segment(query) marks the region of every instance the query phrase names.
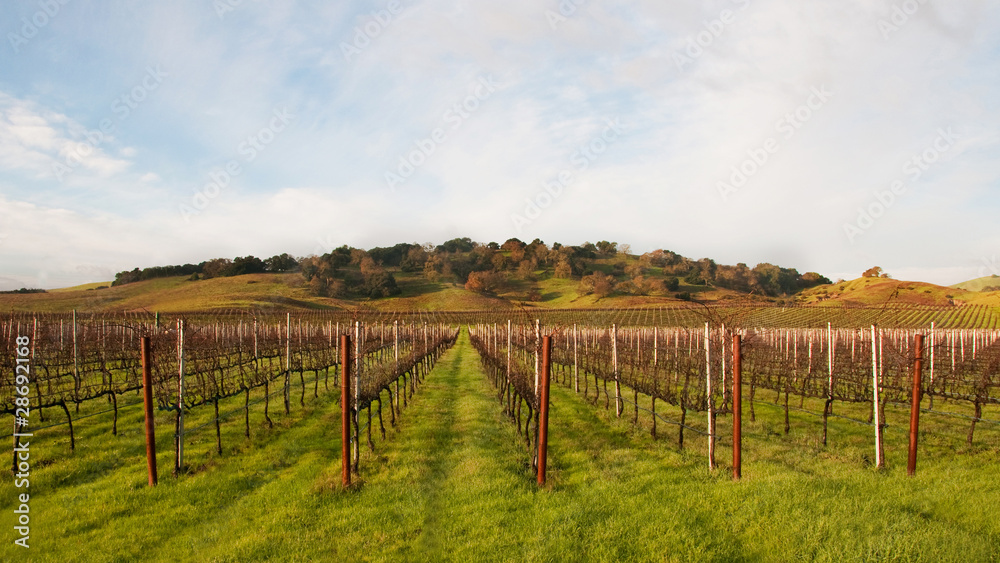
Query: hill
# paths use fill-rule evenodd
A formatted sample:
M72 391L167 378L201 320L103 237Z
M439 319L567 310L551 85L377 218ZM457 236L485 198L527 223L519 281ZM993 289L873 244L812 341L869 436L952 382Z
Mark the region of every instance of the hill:
M994 275L978 278L950 286L952 288L965 290L975 292L981 292L990 288L1000 288L1000 276L994 274ZM997 291L996 289L992 289L992 291Z
M887 278L862 277L854 280L820 286L806 290L796 296L796 302L804 304L818 304L856 306L908 305L940 307L971 305L981 305L1000 307L1000 292L979 292L915 281L904 281Z
M504 291L491 296L468 290L456 283L426 280L423 276L409 273L396 273L400 295L381 299L339 299L312 295L301 273L252 274L195 281L185 276L152 279L111 287L104 282L37 293L0 295L0 311L68 312L75 310L93 312L141 311L180 312L262 309L317 310L353 309L364 306L384 310L408 311L473 310L512 308L519 305L549 308L616 308L665 303L679 303L680 299L664 296L614 295L602 298L581 294L578 289L579 281L549 278L535 281L515 281ZM701 286L683 285L679 288L709 299L715 299L732 292ZM528 294L541 294L541 301L525 303Z

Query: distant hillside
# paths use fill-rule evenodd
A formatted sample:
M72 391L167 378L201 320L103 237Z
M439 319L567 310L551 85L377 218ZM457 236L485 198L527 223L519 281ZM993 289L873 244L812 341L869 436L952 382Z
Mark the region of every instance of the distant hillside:
M994 275L978 278L950 286L953 288L976 292L989 291L996 291L1000 290L1000 276L994 274Z
M394 297L378 299L340 299L311 295L308 285L300 273L282 274L251 274L194 281L188 276L152 279L111 287L104 282L40 293L0 295L0 311L68 312L74 310L96 312L141 311L177 312L268 309L313 310L353 309L362 306L386 310L475 310L534 306L548 308L614 308L681 301L672 297L614 295L602 298L578 292L579 281L552 279L513 282L504 292L490 296L468 290L462 285L449 282L429 281L419 274L397 273L397 282L401 293ZM716 299L733 293L700 286L681 285L678 289L692 292L700 298ZM524 302L530 294L540 294L540 301Z
M903 281L886 278L863 277L854 280L821 286L804 291L797 296L797 301L802 303L817 304L871 306L879 306L885 304L895 304L937 306L960 306L966 304L1000 306L1000 293L981 293L953 287L947 287L923 282Z
M770 301L787 300L804 289L830 283L828 279L815 272L800 273L795 269L766 263L725 265L706 258L695 260L661 249L639 255L631 254L628 245L605 241L575 246L509 239L503 243L479 243L466 238L457 238L436 246L405 243L367 250L342 246L325 254L296 258L284 253L264 260L252 256L214 259L196 264L158 266L119 272L112 283L96 283L39 294L0 294L0 309L51 311L88 310L92 311L155 310L167 312L271 308L310 309L367 307L402 310L461 310L514 307L564 308L618 308L696 300L736 298Z

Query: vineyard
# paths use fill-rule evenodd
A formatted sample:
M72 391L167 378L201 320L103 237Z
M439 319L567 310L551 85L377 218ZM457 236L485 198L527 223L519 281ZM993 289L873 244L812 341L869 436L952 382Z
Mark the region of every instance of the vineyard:
M505 412L514 420L530 451L537 451L541 333L555 332L551 365L560 380L588 400L622 417L628 405L633 425L642 417L650 419L652 435L657 435L657 422L677 426L677 447L684 447L685 429L708 438L709 467L716 468L717 416L734 414L733 364L738 357L751 419L756 419L755 407L764 395L784 405L784 433L788 434L790 409L823 419L822 444L827 445L828 418L832 416L875 428L876 466L883 466L882 438L888 406L909 406L913 387L916 329L832 329L733 329L706 323L702 330L685 328L543 327L539 324L508 324L477 324L469 329ZM983 419L984 406L1000 404L1000 330L933 330L925 342L926 379L919 382L921 394L929 399L921 412L949 418L952 426L967 425L967 444L972 446L977 424L999 425L1000 421ZM835 409L858 412L857 404L868 414L864 419L834 414ZM806 400L821 400L824 410L815 413L806 409ZM665 418L656 401L674 407L675 419ZM740 354L734 354L733 335L740 335Z
M1 410L15 416L14 435L28 430L18 423L32 411L41 425L33 431L65 426L71 451L75 449L74 419L112 414L111 434L117 435L119 411L142 404L143 366L139 352L141 339L148 338L151 358L149 367L152 397L158 409L175 415L173 442L175 475L185 470L184 453L185 436L214 425L217 453L223 454L221 422L242 413L245 437L251 437L251 407L262 403L263 423L273 428L271 399L278 401L280 412L289 415L293 402L304 408L307 394L314 398L340 386L341 367L336 335L347 331L356 337L350 355L358 385L352 398L354 463L358 463L361 431L366 433L368 446L372 448L373 416L384 438L384 409L392 424L438 356L455 341L455 331L430 317L406 322L383 316L378 320L354 321L348 316L333 317L297 316L293 324L292 315L274 316L193 317L162 324L158 316L55 316L12 316L3 323L5 355L14 357L17 336L30 338L26 351L32 365L30 412L16 404L15 389L21 385L11 372L0 381ZM208 405L215 408L211 423L189 428L184 423L185 413ZM220 414L219 403L238 396L244 397L242 408ZM106 400L105 410L93 407Z
M525 476L544 476L548 461L553 478L539 490L578 496L580 468L611 455L630 460L614 468L615 479L664 478L694 463L714 477L746 464L742 485L765 482L773 464L792 456L829 456L826 466L891 475L909 437L934 472L963 467L1000 448L1000 329L950 327L950 323L983 323L984 314L957 320L925 310L886 313L887 309L851 311L815 307L789 308L693 307L681 309L538 312L525 310L417 313L386 312L182 315L129 314L109 315L10 314L0 318L4 357L30 359L29 406L17 399L26 380L7 370L0 381L0 409L12 416L14 440L28 433L43 437L45 475L55 472L61 487L73 487L76 461L145 445L151 488L179 496L178 486L215 479L213 468L251 466L282 476L295 468L283 460L255 461L274 439L307 455L305 494L344 490L333 476L341 464L354 481L336 505L351 514L380 514L364 527L377 538L384 508L400 503L376 496L370 507L350 499L382 494L395 468L405 467L396 496L434 494L420 482L451 466L465 475L449 487L480 489L468 472L493 467L481 498L460 503L485 503L497 488L514 487L532 503ZM705 492L704 474L685 468L678 486ZM500 456L488 462L472 446L486 435ZM468 408L462 431L441 430L466 403ZM906 434L914 403L921 418L919 433ZM456 368L455 347L480 366ZM156 459L176 478L156 476ZM807 480L812 472L794 464L796 477ZM119 472L117 462L103 461L96 467ZM149 392L151 414L143 415L144 393ZM482 388L463 374L481 373ZM636 445L639 435L657 446ZM133 454L129 474L140 469ZM784 326L792 318L808 326ZM732 466L721 453L734 453ZM576 458L575 447L590 452ZM616 433L630 427L628 439Z

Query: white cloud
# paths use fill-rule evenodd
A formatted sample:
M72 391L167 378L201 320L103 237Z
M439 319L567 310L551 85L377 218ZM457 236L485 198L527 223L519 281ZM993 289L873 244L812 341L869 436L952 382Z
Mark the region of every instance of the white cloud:
M113 137L95 130L89 130L78 122L66 116L41 107L36 103L15 98L4 92L0 92L0 169L22 169L35 178L61 178L85 170L105 179L127 169L129 165L128 161L112 157L101 148L105 143L113 141Z
M89 35L53 35L61 50L34 49L22 54L34 70L15 71L0 97L0 193L10 201L40 201L27 190L43 192L81 233L75 254L58 251L61 271L75 272L73 260L141 266L231 255L313 252L318 240L363 246L458 236L500 240L516 235L510 217L562 170L574 169L574 181L527 230L551 243L615 238L643 251L663 246L694 257L710 256L726 263L767 261L820 273L862 271L873 264L938 280L976 268L980 257L997 253L995 223L1000 113L997 49L1000 9L982 0L946 4L930 1L886 39L879 27L894 3L878 0L794 4L777 0L689 2L587 2L553 30L544 12L560 9L557 1L490 3L435 0L411 3L350 62L340 50L380 5L342 2L316 9L292 3L246 2L220 20L204 1L136 6L133 23L109 22L100 67L110 77L140 77L149 65L161 65L168 77L145 104L84 162L65 186L53 182L50 164L74 149L108 112L107 102L130 90L135 78L109 85L56 71L51 53L70 58ZM842 227L903 173L905 162L928 147L939 127L954 127L961 140L852 245ZM231 158L245 169L201 216L184 225L175 209ZM388 191L383 175L422 138L444 125L448 137L395 195ZM781 147L727 202L720 198L716 186L770 137ZM594 138L606 118L620 118L628 130L582 172L572 167L571 154ZM501 86L453 130L442 116L481 77L490 74ZM266 126L274 108L288 106L296 121L248 163L238 146ZM834 94L789 136L777 128L822 86ZM153 252L116 249L100 229L110 225ZM26 247L39 256L52 252L56 241L37 234ZM680 69L675 60L700 36L706 45ZM955 252L944 233L962 234L966 251ZM67 103L51 91L79 92L79 103ZM40 207L30 213L42 221L55 220ZM734 11L732 21L719 28L724 8ZM107 253L86 254L88 244Z

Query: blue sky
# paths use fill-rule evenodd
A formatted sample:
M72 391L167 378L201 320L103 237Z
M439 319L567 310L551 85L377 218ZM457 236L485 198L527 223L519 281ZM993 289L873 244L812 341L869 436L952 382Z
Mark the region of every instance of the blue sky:
M501 242L512 236L571 244L607 239L631 244L634 253L661 248L727 263L768 262L850 279L876 264L896 277L948 284L1000 271L1000 157L1000 7L984 0L832 0L803 3L774 0L723 0L707 2L561 0L492 2L451 1L307 2L256 0L127 1L39 0L5 3L0 26L0 288L65 286L109 279L122 269L249 255L322 253L343 244L367 248L399 242L440 242L458 236Z

